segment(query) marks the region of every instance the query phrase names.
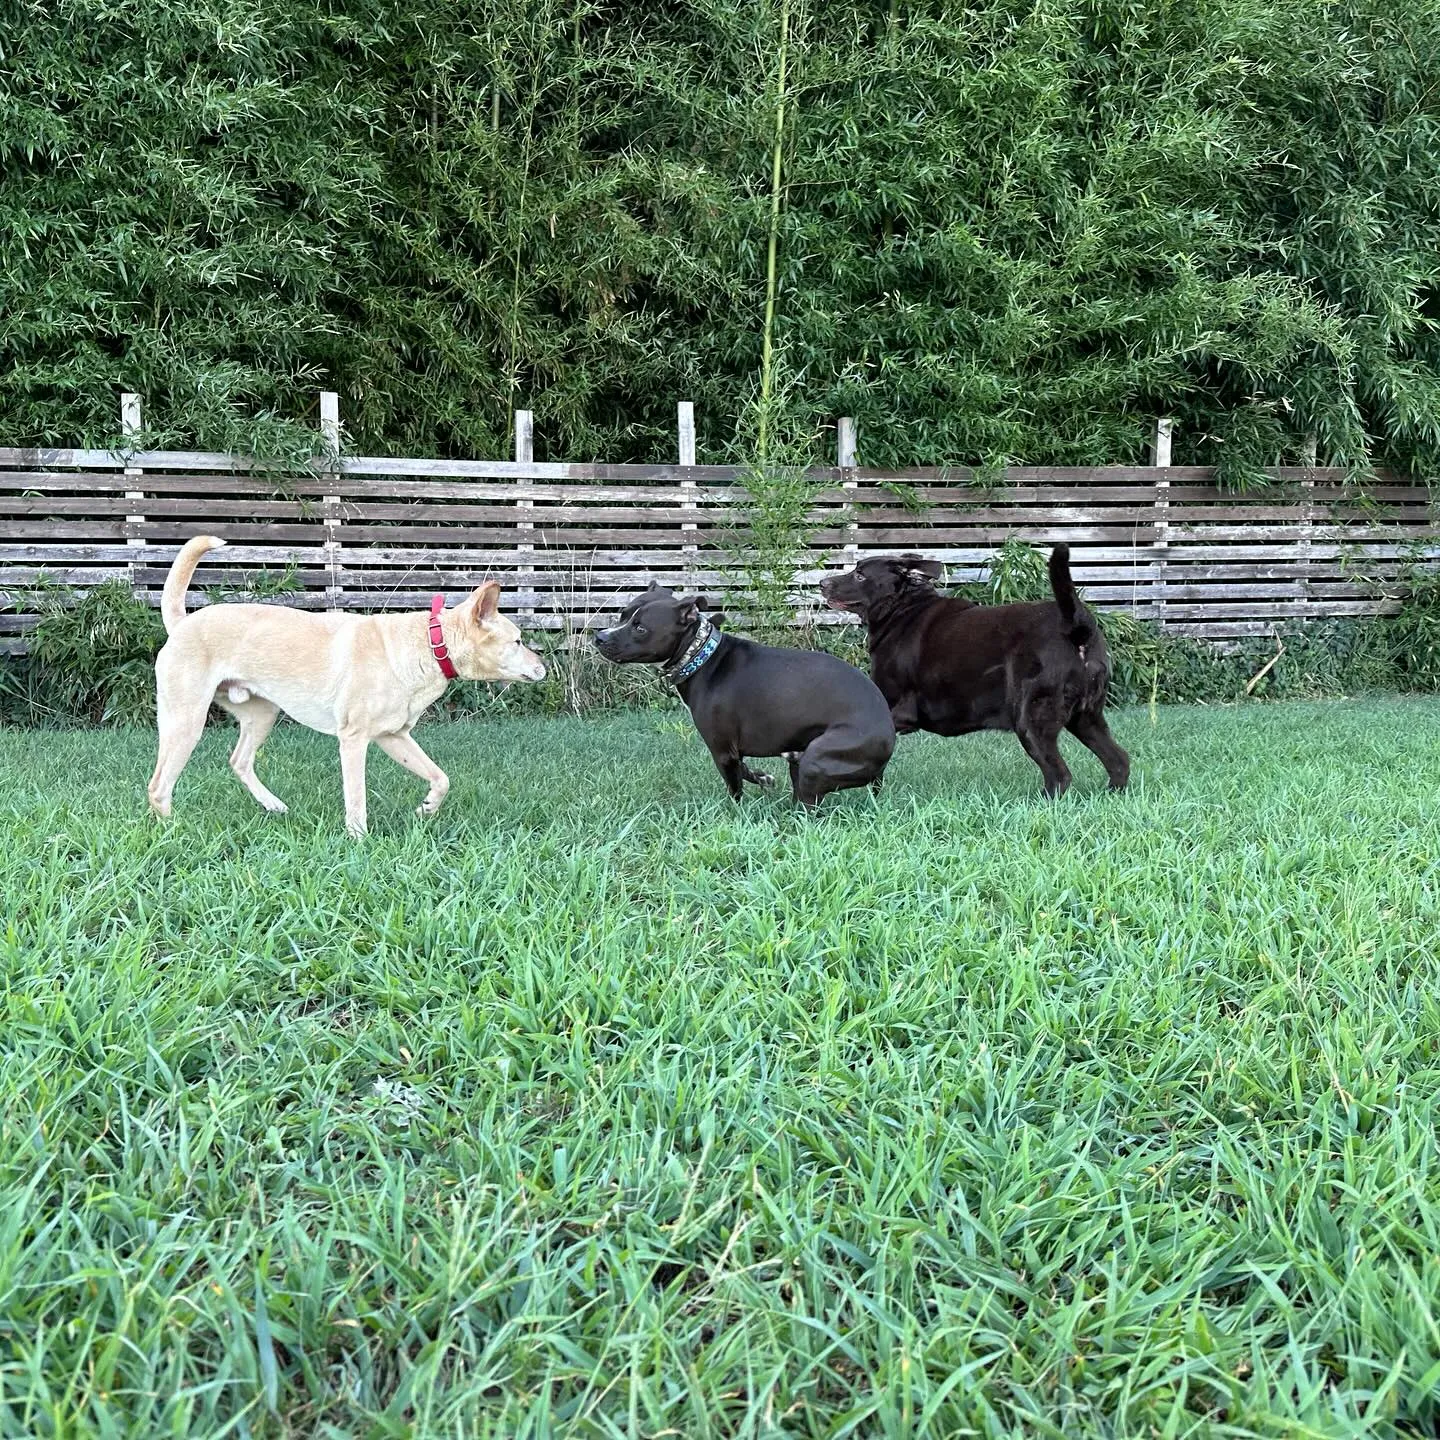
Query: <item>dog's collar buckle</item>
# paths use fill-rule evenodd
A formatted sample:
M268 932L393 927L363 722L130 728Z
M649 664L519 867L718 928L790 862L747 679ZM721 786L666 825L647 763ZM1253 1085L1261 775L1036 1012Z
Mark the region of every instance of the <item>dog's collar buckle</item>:
M692 677L712 658L719 646L723 634L708 621L703 619L694 639L681 659L663 670L664 677L673 685L677 686Z
M456 679L458 673L450 658L444 637L443 627L440 617L445 601L444 594L437 594L432 597L428 630L430 649L444 677L448 680Z

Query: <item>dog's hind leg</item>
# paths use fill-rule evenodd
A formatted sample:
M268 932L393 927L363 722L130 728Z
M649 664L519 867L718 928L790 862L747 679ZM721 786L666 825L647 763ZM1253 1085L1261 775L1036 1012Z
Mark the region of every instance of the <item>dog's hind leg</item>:
M211 695L210 688L195 685L182 678L175 679L161 673L157 678L157 763L147 788L150 807L156 815L165 818L171 814L173 789L203 732Z
M811 809L817 808L826 795L839 791L868 786L876 793L880 791L883 772L893 750L893 741L860 737L842 730L827 732L816 738L792 763L792 779L795 801Z
M231 768L239 780L265 810L274 813L286 813L287 806L261 782L255 772L254 766L257 754L278 718L279 708L272 703L257 696L237 703L218 694L215 702L236 718L239 725L239 737L230 758Z
M767 773L755 771L741 760L740 771L742 780L763 787L773 786L775 778Z
M864 782L854 774L854 767L848 757L840 757L824 746L825 736L815 739L792 763L792 780L794 799L809 810L817 809L825 796L833 791Z
M1109 778L1109 789L1116 791L1124 790L1128 782L1130 767L1129 755L1114 738L1102 713L1088 712L1077 712L1071 719L1066 728L1083 744L1094 753L1104 766Z
M408 732L376 737L375 743L388 755L405 769L427 781L430 788L425 800L417 807L416 814L423 817L435 814L447 795L450 783L446 774L422 749Z
M1058 727L1042 726L1029 713L1023 712L1016 726L1017 737L1025 751L1041 770L1044 778L1044 790L1047 797L1058 798L1070 787L1072 776L1058 748Z

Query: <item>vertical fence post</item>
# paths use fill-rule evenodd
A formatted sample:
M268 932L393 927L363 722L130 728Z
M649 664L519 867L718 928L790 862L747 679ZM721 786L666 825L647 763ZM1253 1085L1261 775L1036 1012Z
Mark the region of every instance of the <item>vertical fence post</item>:
M677 428L679 464L683 467L692 467L696 465L696 434L693 402L681 401L677 407ZM694 481L682 482L693 485Z
M837 421L837 466L843 471L853 471L857 465L856 425L853 417L839 417ZM852 566L858 562L858 541L859 527L855 519L855 510L853 504L846 503L842 512L849 517L845 527L847 542L844 548L848 563ZM842 490L853 491L858 488L858 482L853 479L842 479Z
M521 540L517 545L517 588L529 590L531 603L519 607L521 619L533 619L535 614L534 600L535 573L533 562L533 521L529 518L533 510L533 500L518 500L515 506L522 514L515 524ZM527 465L533 463L533 413L529 410L515 410L514 416L515 463Z
M1169 471L1172 461L1172 445L1174 422L1172 418L1157 418L1151 442L1151 464L1160 471L1155 480L1155 537L1153 549L1156 559L1156 577L1154 582L1152 615L1157 625L1163 626L1165 621L1167 582L1167 564L1170 529L1169 510Z
M1312 433L1305 435L1302 447L1301 458L1306 472L1301 478L1302 534L1297 546L1299 565L1298 587L1301 603L1302 617L1308 622L1313 610L1312 581L1313 563L1312 546L1315 517L1314 495L1318 452L1318 437Z
M327 574L326 609L331 611L343 608L343 588L341 582L341 543L342 503L340 493L322 495L325 536L324 551ZM333 479L338 492L340 471L341 429L338 392L320 392L320 423L327 450L327 478Z
M127 560L127 576L134 599L144 599L146 594L141 573L144 565L146 540L136 527L145 525L145 516L141 514L126 514L126 546L130 553ZM127 439L140 436L142 428L142 402L139 393L123 392L121 396L121 431ZM126 489L125 498L130 501L144 501L144 491ZM126 477L139 477L144 473L141 467L125 466L124 473Z
M693 402L681 401L677 407L677 430L679 465L683 468L695 467L696 463L696 434ZM682 543L684 586L693 590L696 586L698 546L693 541ZM682 513L698 513L696 483L694 478L681 478L680 483ZM696 521L682 520L681 531L698 537L698 525Z

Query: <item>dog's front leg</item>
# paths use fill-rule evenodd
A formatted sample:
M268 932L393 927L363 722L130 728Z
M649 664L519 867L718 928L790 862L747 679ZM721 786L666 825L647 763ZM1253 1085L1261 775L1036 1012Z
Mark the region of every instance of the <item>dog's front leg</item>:
M918 696L912 691L891 704L892 722L898 734L913 733L919 729Z
M743 796L742 772L744 768L739 756L719 753L712 750L712 757L727 787L732 799L739 801Z
M369 741L367 737L341 733L339 737L341 767L347 831L353 838L363 836L367 829L367 803L365 769Z
M410 772L426 780L430 787L426 798L417 808L416 814L423 817L435 814L448 793L450 783L447 776L422 749L408 732L393 735L377 737L376 742L385 753Z

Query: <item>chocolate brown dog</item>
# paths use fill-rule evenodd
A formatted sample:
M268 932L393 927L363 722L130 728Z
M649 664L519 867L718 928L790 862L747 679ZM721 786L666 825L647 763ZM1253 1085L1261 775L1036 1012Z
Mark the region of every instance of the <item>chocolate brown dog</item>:
M733 799L741 799L744 781L768 786L773 780L748 768L746 758L783 755L788 759L794 799L813 808L831 791L878 783L895 747L895 728L884 696L862 672L829 654L771 647L722 633L702 611L701 597L681 598L655 583L620 612L620 624L595 634L596 649L612 663L658 663L685 703Z
M1068 788L1072 777L1057 747L1059 732L1066 728L1102 761L1114 791L1128 784L1130 757L1111 735L1103 713L1109 670L1108 650L1098 624L1077 597L1070 573L1068 547L1056 546L1047 566L1055 601L986 606L940 595L934 587L944 574L941 563L914 555L866 559L850 572L821 581L821 594L832 608L858 614L868 631L872 677L888 701L899 734L922 730L948 736L986 729L1011 730L1043 773L1045 794L1056 797Z

